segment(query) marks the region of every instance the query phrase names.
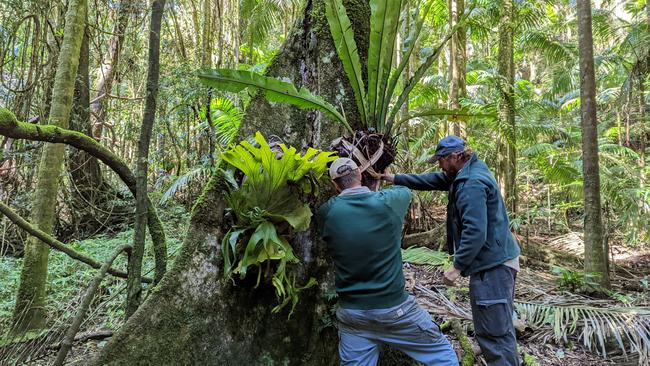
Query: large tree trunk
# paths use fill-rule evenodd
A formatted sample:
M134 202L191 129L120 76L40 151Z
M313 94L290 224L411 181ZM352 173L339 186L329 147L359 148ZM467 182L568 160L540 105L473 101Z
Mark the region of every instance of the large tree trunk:
M500 98L499 105L500 134L498 138L499 161L498 166L498 177L503 197L507 207L511 214L515 214L517 210L517 185L516 142L515 108L514 91L514 69L513 46L514 20L514 5L513 0L504 0L502 4L501 21L499 27L499 45L498 62Z
M149 36L148 59L148 68L145 107L140 134L136 167L136 207L133 246L133 250L128 263L127 297L125 314L128 318L135 312L140 304L142 291L141 282L141 271L144 249L147 223L148 203L148 193L147 186L149 150L156 109L156 100L158 91L160 64L160 35L162 19L166 0L156 0L152 3ZM166 248L163 246L161 255L156 255L156 268L161 268L157 274L162 275L166 266Z
M64 37L58 62L48 123L65 128L68 127L77 70L87 11L87 0L70 0L65 22ZM27 241L14 315L14 333L43 327L45 322L45 295L49 247L36 239L31 238ZM38 169L38 177L31 210L31 223L48 234L52 232L55 216L55 207L60 175L64 156L65 146L60 144L45 144Z
M150 296L93 361L95 365L139 364L144 365L197 364L214 365L337 365L338 361L336 330L330 324L333 303L325 299L333 290L333 278L324 251L324 246L314 230L297 236L292 243L295 253L300 257L305 276L296 282L303 284L310 275L319 281L319 286L303 292L292 316L287 319L287 310L275 315L270 311L277 303L272 286L264 282L254 289L256 273L248 274L253 279L233 282L222 279L221 240L229 225L223 221L225 204L223 192L225 185L219 176L213 176L195 206L186 239L173 267ZM286 77L338 104L336 97L345 94L341 102L351 114L355 109L355 103L329 34L322 0L308 1L302 21L298 23L268 70L268 74ZM325 119L318 113L277 105L273 107L259 96L252 101L242 127L243 136L260 129L265 135L276 134L293 146L326 146L329 139L337 136L339 128L330 122L326 128L320 129ZM367 49L369 6L366 0L345 1L362 53ZM400 365L409 364L398 360Z
M594 66L591 9L590 0L578 0L579 53L582 139L584 190L584 215L585 273L591 273L599 275L595 279L604 287L609 288L609 276L607 266L607 254L604 249L600 191L597 121L596 87Z

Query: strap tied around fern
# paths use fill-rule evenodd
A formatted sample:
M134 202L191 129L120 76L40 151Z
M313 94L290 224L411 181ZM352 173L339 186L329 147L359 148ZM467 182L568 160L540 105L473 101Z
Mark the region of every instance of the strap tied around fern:
M358 148L346 140L341 138L341 142L346 149L357 159L360 165L359 168L361 172L365 171L375 179L380 179L381 175L374 170L372 166L378 161L383 154L384 145L383 141L379 140L379 146L375 153L371 156L368 161L365 156Z

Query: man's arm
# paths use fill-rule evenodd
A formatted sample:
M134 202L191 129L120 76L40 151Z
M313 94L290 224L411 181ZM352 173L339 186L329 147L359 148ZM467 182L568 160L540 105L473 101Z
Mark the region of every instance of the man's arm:
M462 272L466 270L474 260L476 256L486 242L487 238L487 188L479 182L469 182L459 190L456 203L461 217L462 230L459 243L454 256L454 267Z
M434 173L414 174L383 174L382 179L392 182L397 185L405 186L411 189L422 190L437 190L444 191L448 190L453 180L451 179L445 174L441 172Z
M395 186L389 188L380 190L379 193L383 198L385 203L402 219L404 218L408 210L411 201L412 195L411 191L408 188L400 186Z

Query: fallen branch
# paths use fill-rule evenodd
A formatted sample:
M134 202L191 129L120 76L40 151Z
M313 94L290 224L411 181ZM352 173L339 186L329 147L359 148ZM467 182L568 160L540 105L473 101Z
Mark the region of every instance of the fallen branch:
M114 171L127 186L134 196L136 196L136 180L134 175L127 165L115 154L92 138L80 132L65 129L51 125L33 124L17 121L16 117L8 110L0 107L0 135L17 139L25 139L35 141L42 141L54 143L63 143L84 151L103 162ZM155 264L156 271L154 280L157 284L166 270L166 240L163 226L152 203L147 196L148 208L147 221L154 248Z
M424 232L406 235L402 241L402 248L406 248L420 244L421 245L427 246L433 243L437 243L440 238L445 236L445 225L440 225L434 229Z
M86 291L78 311L74 318L72 323L63 340L55 361L52 365L59 366L63 365L66 357L72 346L75 337L81 325L86 312L94 295L102 280L116 258L123 252L130 252L133 247L126 245L122 245L115 250L110 258L104 263L96 274Z
M32 225L6 205L0 201L0 210L8 219L21 228L37 238L52 248L62 252L72 258L82 262L94 268L99 269L102 267L101 263L72 249L68 246ZM113 268L108 268L107 272L114 276L123 278L127 278L127 273ZM142 281L148 283L154 282L151 278L142 277Z
M113 336L114 331L110 330L99 330L101 331L89 332L83 333L75 335L74 342L80 342L82 343L91 340L101 340ZM62 345L60 341L59 343L49 346L48 349L53 350L57 350L61 348Z

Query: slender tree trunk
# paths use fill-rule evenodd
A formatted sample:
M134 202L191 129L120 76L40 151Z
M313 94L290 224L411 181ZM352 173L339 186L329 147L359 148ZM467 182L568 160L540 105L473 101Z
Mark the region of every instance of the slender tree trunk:
M207 69L212 67L212 13L211 0L204 0L203 5L203 30L201 56L202 67ZM208 89L204 106L205 110L206 122L208 129L208 155L210 168L214 166L214 153L216 148L215 143L215 128L212 121L211 110L210 106L212 97L212 91L210 87Z
M608 257L604 249L600 191L597 121L596 88L593 53L592 23L591 16L591 5L590 0L578 0L577 7L579 42L580 84L583 164L584 188L584 208L585 216L584 223L585 273L592 273L596 275L596 279L604 288L609 288L610 283L607 268Z
M49 114L49 124L66 128L68 127L76 77L87 12L87 0L70 0L66 16L63 42L59 56L53 91L52 102ZM36 239L30 238L26 244L20 283L14 313L14 333L18 334L25 330L42 328L45 324L45 295L49 247ZM55 219L55 207L60 175L64 156L65 146L60 144L46 144L41 157L31 213L31 223L48 234L52 232Z
M98 212L93 209L101 204L100 197L104 188L101 172L98 161L83 151L73 150L69 152L68 167L71 176L72 192L72 199L70 204L73 208L75 222L72 229L67 231L64 237L68 238L72 236L81 237L94 234L98 227L102 227L105 223L105 217L97 217ZM88 28L85 29L80 52L80 57L75 86L73 105L70 118L70 129L90 135L92 129L90 124L89 93L90 89L89 80L89 61Z
M514 26L514 5L513 0L503 0L502 5L502 14L499 29L499 43L498 64L500 97L499 108L500 130L498 148L499 152L498 177L503 197L510 213L515 214L517 210L517 171L515 109L514 90L514 67L513 48Z
M466 93L466 31L463 26L453 35L450 43L450 68L451 80L449 96L449 105L450 109L458 109L461 107L460 102L461 98L465 97ZM448 4L450 11L449 18L450 28L458 24L460 16L464 13L464 0L449 0ZM453 134L465 138L466 136L466 126L464 121L459 116L452 116L451 121Z
M174 27L174 31L177 39L180 54L183 60L187 60L187 53L183 34L179 23L178 22L176 13L173 6L170 7L170 11Z
M101 140L103 128L106 116L105 102L111 92L113 83L117 74L119 58L124 40L124 36L132 10L131 0L122 0L119 4L119 8L115 25L113 31L113 36L109 42L107 63L100 65L96 90L96 94L93 97L93 101L90 105L91 113L92 135L96 140Z
M133 253L129 259L128 268L129 278L127 282L127 299L125 315L128 319L139 307L142 289L141 284L141 270L147 222L147 179L149 148L156 110L156 99L158 90L159 78L160 34L162 19L164 10L165 0L155 0L152 5L149 38L147 89L145 107L139 141L136 171L136 214L133 247Z

